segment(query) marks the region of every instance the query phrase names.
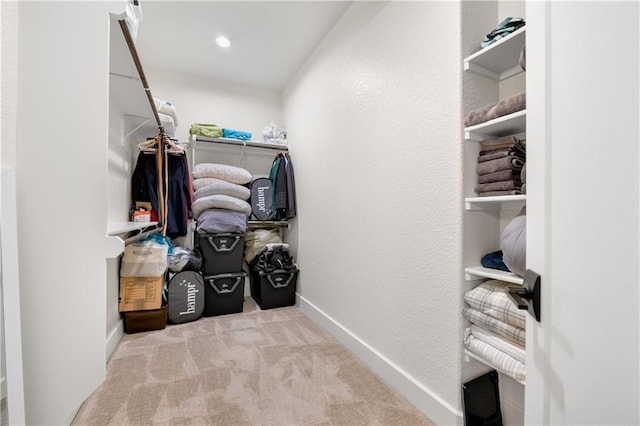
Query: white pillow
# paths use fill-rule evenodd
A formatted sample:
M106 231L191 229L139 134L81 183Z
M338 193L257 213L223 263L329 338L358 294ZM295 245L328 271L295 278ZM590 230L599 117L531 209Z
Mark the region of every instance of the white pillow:
M193 191L196 191L206 186L219 182L226 182L222 180L214 178L199 178L193 180Z
M248 216L250 215L252 210L250 205L245 201L228 195L220 194L216 194L200 198L192 204L192 210L194 218L197 219L200 214L204 211L211 208L218 208L244 212Z
M252 176L250 172L242 168L229 165L213 163L201 163L196 165L192 174L194 178L215 178L225 180L225 181L242 185L252 181Z
M250 190L244 186L220 180L205 186L195 191L194 196L194 200L210 195L221 194L227 195L244 200L250 199Z

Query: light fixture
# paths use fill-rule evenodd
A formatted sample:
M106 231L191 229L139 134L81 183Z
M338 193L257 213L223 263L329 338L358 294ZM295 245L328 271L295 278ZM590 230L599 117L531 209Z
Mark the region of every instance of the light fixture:
M215 40L216 44L221 47L226 48L230 46L231 45L231 41L227 37L223 36L218 36Z

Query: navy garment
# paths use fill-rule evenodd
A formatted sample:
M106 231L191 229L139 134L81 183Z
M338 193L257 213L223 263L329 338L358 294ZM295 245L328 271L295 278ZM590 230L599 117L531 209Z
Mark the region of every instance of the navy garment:
M187 158L185 154L179 155L170 154L165 157L166 166L163 170L164 179L168 184L168 192L165 196L167 203L165 222L167 226L167 236L174 238L186 235L188 230L188 222L191 215L191 192L190 179ZM157 218L159 210L159 202L157 189L158 179L157 175L155 155L140 153L138 157L132 178L132 196L133 202L140 201L150 202Z
M166 215L167 231L167 235L172 238L183 236L187 234L191 203L190 180L186 154L178 155L170 154L166 156L167 167L165 171L168 182L168 193L164 195L167 199L167 210Z
M484 255L481 260L481 265L486 268L496 269L508 272L511 272L509 268L506 265L503 260L503 252L500 250Z

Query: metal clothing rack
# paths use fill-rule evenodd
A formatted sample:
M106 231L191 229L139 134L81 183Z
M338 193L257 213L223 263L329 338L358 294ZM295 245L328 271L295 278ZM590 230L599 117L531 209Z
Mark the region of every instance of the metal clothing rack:
M132 58L136 68L158 128L158 132L155 157L158 186L158 202L159 206L158 217L158 223L163 235L166 235L167 225L165 221L167 196L165 188L163 168L165 151L165 141L170 140L166 134L160 118L140 60L128 26L125 20L118 20L121 29Z

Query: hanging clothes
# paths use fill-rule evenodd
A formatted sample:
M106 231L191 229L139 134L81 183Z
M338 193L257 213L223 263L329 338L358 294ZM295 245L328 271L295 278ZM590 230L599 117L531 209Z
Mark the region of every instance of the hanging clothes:
M273 207L276 212L277 219L290 219L296 217L296 205L295 184L293 164L290 157L287 153L278 153L273 163L269 177L273 184L274 191L273 200Z
M167 224L167 235L173 239L187 234L189 221L191 217L192 193L190 174L186 154L177 155L165 155L165 166L163 170L163 179L168 189L166 196L167 203L165 223ZM132 178L132 200L134 204L139 201L151 203L152 207L151 221L158 220L159 203L157 187L158 183L158 175L156 169L155 156L140 153L138 157Z

